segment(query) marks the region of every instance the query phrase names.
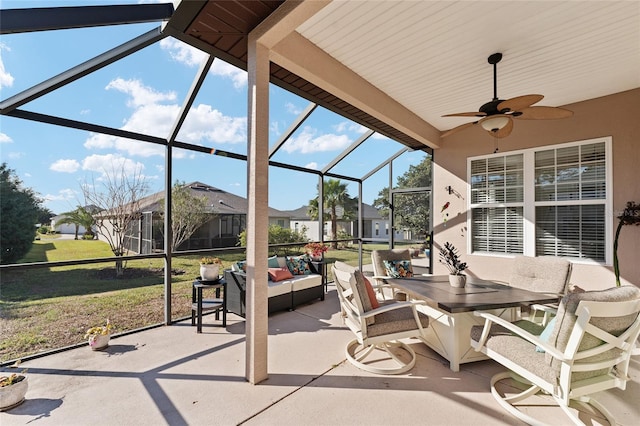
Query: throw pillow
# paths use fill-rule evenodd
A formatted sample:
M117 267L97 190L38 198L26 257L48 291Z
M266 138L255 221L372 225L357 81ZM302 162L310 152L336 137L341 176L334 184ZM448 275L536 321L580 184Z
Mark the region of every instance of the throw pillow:
M375 291L372 286L371 282L363 275L364 282L368 296L369 297L372 309L376 309L380 306L376 296Z
M246 272L247 264L247 262L245 261L238 261L236 264L239 270L239 271Z
M556 321L556 317L555 317L549 321L546 326L542 333L540 334L539 339L545 342L549 342L550 337L554 327L555 327ZM542 347L538 346L536 346L536 352L539 352L544 353L545 351Z
M293 276L291 272L290 272L288 268L283 267L281 268L268 268L268 272L271 279L274 282L282 281L283 280L293 278Z
M355 280L355 289L354 293L357 293L363 308L363 312L367 312L373 309L372 300L369 296L367 291L365 282L365 278L361 271L357 270L353 273ZM366 324L371 325L375 323L375 317L366 318Z
M268 267L271 268L279 268L280 266L278 262L277 256L273 256L268 258Z
M302 256L292 257L286 256L286 264L288 268L293 275L308 275L312 273L309 267L308 260L306 256Z
M412 266L410 260L394 260L390 261L386 260L383 260L384 265L388 276L392 278L408 278L413 277Z

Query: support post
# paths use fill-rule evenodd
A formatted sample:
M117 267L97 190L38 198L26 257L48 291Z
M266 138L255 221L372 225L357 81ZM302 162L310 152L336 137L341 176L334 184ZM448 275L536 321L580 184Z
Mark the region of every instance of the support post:
M246 378L251 384L256 384L268 378L268 315L267 275L268 239L268 169L269 147L268 139L269 121L269 51L250 34L248 44L248 145L247 172L248 176L247 251L246 316Z

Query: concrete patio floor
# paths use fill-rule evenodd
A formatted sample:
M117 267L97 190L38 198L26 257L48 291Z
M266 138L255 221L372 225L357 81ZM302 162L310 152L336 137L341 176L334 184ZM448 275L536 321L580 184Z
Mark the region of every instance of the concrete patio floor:
M498 405L489 392L489 378L504 368L491 361L464 364L458 373L452 372L444 359L416 340L412 345L418 354L416 366L406 375L382 376L361 371L345 361L344 349L352 334L341 324L335 290L330 283L327 300L300 307L296 311L279 313L269 317L269 379L257 385L250 385L244 378L245 362L244 319L229 315L227 330L217 326L212 315L206 315L202 334L198 334L188 321L115 338L104 352L95 352L83 347L25 362L20 367L28 369L29 389L24 403L0 415L1 426L34 424L49 425L333 425L481 425L522 424ZM608 391L597 394L597 399L612 411L621 425L637 425L640 414L640 356L632 359L632 380L625 391ZM528 410L541 419L555 425L570 424L560 408L548 406L548 400L541 398ZM598 418L586 415L581 418L588 424L601 424Z

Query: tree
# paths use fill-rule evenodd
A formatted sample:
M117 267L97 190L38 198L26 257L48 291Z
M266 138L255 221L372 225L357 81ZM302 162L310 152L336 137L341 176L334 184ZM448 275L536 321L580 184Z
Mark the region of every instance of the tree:
M428 230L426 228L430 221L430 204L428 199L424 196L408 195L397 197L394 203L394 226L397 227L411 230L420 235L426 234ZM431 184L431 157L427 156L418 164L410 166L408 170L403 175L398 177L396 187L400 189L405 188L414 188L429 187ZM390 206L389 201L389 188L385 187L379 193L373 204L379 211L382 217L389 219Z
M122 277L124 270L122 258L126 251L126 239L133 224L140 219L140 201L149 189L146 180L139 169L127 173L124 162L120 165L112 164L111 170L104 169L103 174L99 181L100 186L92 179L91 183L85 183L82 187L83 194L85 199L85 205L94 205L98 212L93 214L96 228L109 245L116 258L116 277Z
M48 225L50 224L50 220L54 215L54 213L49 209L41 206L38 208L38 212L37 223L39 223L42 225Z
M357 208L357 200L349 196L346 184L341 183L339 179L329 179L323 182L324 189L323 200L324 213L323 221L331 220L331 239L336 240L338 235L337 222L339 219L346 220L351 220L355 215ZM309 202L308 214L313 219L318 219L319 215L319 207L318 196ZM336 249L338 245L336 241L332 241L331 247Z
M176 181L172 189L172 207L172 233L173 237L170 251L175 252L179 246L191 236L197 229L215 216L207 212L207 198L194 196L184 182ZM164 220L164 199L161 200L160 215L162 220ZM162 226L160 229L165 230Z
M95 225L94 212L90 211L91 209L86 208L78 206L76 210L69 212L63 213L63 218L56 223L61 224L71 224L75 225L75 240L79 239L78 238L79 227L83 227L85 230L85 235L92 236L94 235L93 228Z
M36 234L36 226L41 201L32 189L23 187L22 182L12 169L8 168L7 163L1 163L0 171L0 264L13 263L24 256L30 249Z

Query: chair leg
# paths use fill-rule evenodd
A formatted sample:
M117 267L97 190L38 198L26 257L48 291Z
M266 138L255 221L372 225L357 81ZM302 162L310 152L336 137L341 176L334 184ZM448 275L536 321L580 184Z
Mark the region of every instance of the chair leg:
M540 392L547 393L537 386L530 383L521 377L515 379L510 371L499 373L493 376L490 383L491 388L491 392L499 405L515 417L531 425L543 426L547 424L528 415L516 408L513 404L535 395ZM523 391L511 397L507 397L500 394L496 388L496 383L508 378L513 379L523 384L531 386ZM611 413L603 406L595 400L589 397L583 397L570 400L585 406L590 406L600 412L611 426L616 425L615 419ZM570 410L559 398L552 396L556 403L571 420L575 424L579 426L585 426L575 413Z
M387 342L377 345L370 345L362 348L356 338L347 345L345 352L348 360L357 367L363 370L378 374L388 375L393 374L401 374L406 372L414 367L416 360L416 354L412 348L402 342ZM377 359L366 362L365 359L375 350L383 351L387 354L386 358ZM399 349L404 350L409 354L411 358L409 362L405 362L398 357L393 351ZM373 364L377 363L390 361L391 360L397 365L393 367L380 367ZM356 349L360 346L361 348L358 352Z

